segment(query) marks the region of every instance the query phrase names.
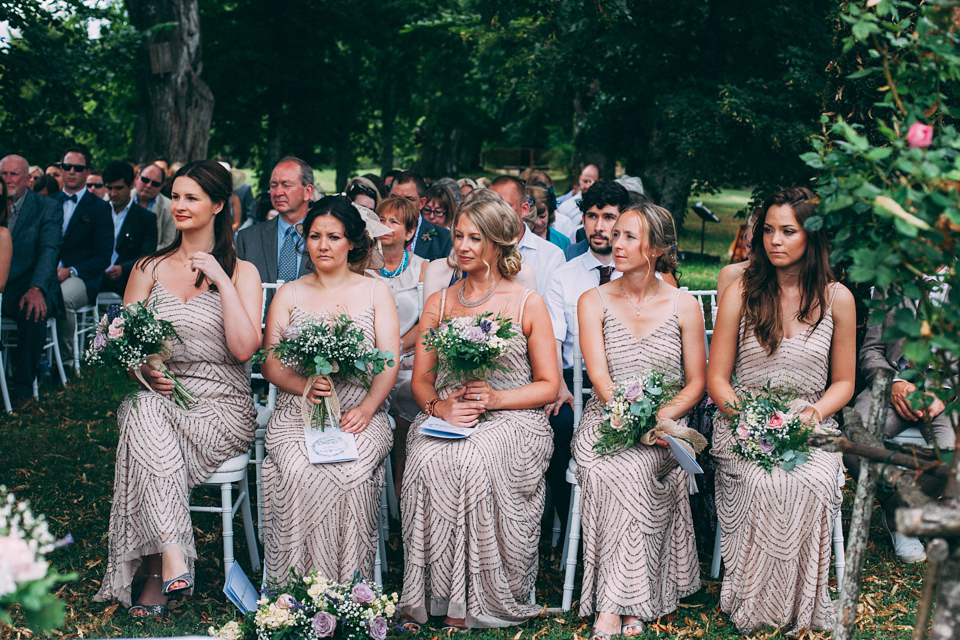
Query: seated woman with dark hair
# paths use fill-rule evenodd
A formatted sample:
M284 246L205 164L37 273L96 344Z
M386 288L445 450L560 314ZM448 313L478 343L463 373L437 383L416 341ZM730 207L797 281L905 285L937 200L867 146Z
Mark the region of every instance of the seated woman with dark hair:
M205 481L222 463L247 451L257 425L249 378L244 366L260 346L261 281L255 265L236 259L230 218L225 208L232 187L228 171L214 161L196 161L185 166L175 175L171 208L177 230L173 244L140 260L131 272L123 302L151 304L160 318L172 322L182 342L175 344L166 365L198 400L190 409L183 409L170 398L173 382L145 364L140 371L151 387L127 398L116 413L120 432L116 460L115 484L109 524L109 557L96 601L120 600L135 618L165 615L168 596L193 590L196 552L188 503L189 491ZM133 606L133 582L144 579L143 589Z
M348 462L312 464L307 455L301 406L304 398L317 405L332 392L327 378L309 378L286 366L271 355L262 365L263 376L281 390L266 432L266 459L263 465L264 531L266 578L283 581L293 568L303 573L315 569L329 580L349 580L357 571L368 577L373 574L376 548L378 512L383 482L383 462L393 445L393 434L383 405L397 378L396 364L369 379L369 387L355 380L343 380L332 374L333 384L342 412L339 428L355 435L359 458ZM312 272L280 287L268 310L264 348L276 346L285 329L305 317L348 315L363 334L366 345L396 354L400 351L397 309L386 284L361 274L374 245L357 208L345 196L328 196L312 204L303 222L304 258L312 261Z
M425 203L420 212L424 219L432 223L437 226L449 229L456 209L456 205L453 196L448 188L441 184L435 184L426 190L424 194Z
M350 201L371 210L375 210L382 198L379 191L373 182L363 177L355 177L348 183L344 193Z

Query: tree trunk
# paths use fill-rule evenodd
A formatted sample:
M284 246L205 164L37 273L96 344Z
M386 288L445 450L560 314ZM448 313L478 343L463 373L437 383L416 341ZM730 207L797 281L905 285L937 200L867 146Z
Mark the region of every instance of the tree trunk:
M396 115L395 103L392 93L392 83L388 82L384 85L381 113L382 128L381 131L381 151L379 164L381 169L381 176L393 169L394 159L394 138Z
M138 119L134 136L136 158L147 161L160 154L175 162L186 162L206 158L214 103L212 92L200 76L202 68L200 24L197 0L125 0L132 25L139 31L146 34L142 54L144 65L139 77L142 117Z
M661 206L670 211L674 218L678 232L682 229L687 211L687 207L692 185L692 179L690 173L682 168L673 166L666 157L660 157L651 163L647 163L647 169L643 175L644 184L647 195Z

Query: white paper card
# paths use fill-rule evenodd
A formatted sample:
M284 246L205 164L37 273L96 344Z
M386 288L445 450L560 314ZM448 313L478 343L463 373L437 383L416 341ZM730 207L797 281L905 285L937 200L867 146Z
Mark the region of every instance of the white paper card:
M443 420L436 417L428 417L421 425L420 429L422 434L434 437L448 439L460 439L467 438L475 432L475 428L469 427L465 428L461 427L457 427Z
M244 614L246 614L257 610L257 604L259 593L240 567L239 563L234 562L227 576L223 591L231 602Z
M681 468L689 474L702 474L704 471L697 462L677 441L674 437L666 435L661 436L669 445L672 453L678 461Z
M305 442L309 461L314 464L335 463L356 460L359 456L354 434L344 432L338 428L329 425L323 430L308 427L304 427Z

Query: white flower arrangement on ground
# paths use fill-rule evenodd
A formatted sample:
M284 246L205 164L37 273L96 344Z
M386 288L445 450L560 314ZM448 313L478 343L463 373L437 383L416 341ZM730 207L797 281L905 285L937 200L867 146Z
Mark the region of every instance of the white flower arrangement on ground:
M49 531L43 515L34 516L27 501L17 502L14 495L6 490L6 486L0 486L0 623L8 625L14 624L10 613L14 605L19 605L28 624L33 628L51 630L62 624L64 619L64 606L50 591L56 583L74 579L76 574L61 575L52 570L46 556L56 548L72 542L69 537L58 543Z
M398 599L398 593L384 594L379 586L369 583L357 573L352 580L342 583L327 580L314 571L304 577L291 570L291 579L284 585L264 590L258 603L258 609L241 621L230 621L219 629L212 627L208 629L209 635L227 640L318 640L322 638L336 638L346 640L383 640L395 618Z

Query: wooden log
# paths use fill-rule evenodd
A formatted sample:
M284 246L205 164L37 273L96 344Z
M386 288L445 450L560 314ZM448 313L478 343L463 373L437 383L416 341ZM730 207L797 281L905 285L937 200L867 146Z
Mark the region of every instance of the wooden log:
M841 584L837 618L833 634L834 640L852 640L855 628L864 560L877 481L882 471L882 464L866 462L861 463L851 522L846 540L846 570ZM866 424L862 426L870 437L879 442L886 419L892 383L892 372L881 370L877 375L871 390L871 402ZM857 411L844 411L844 420L850 431L855 432L863 424Z
M905 535L917 537L924 536L935 536L948 538L960 537L960 505L948 503L933 503L920 508L906 508L898 509L896 514L897 530Z
M940 567L939 580L939 591L930 634L930 640L955 640L960 629L960 545L955 537L951 542L950 554Z
M832 452L850 453L872 461L919 470L946 478L950 472L949 467L939 460L932 461L907 454L892 452L884 448L871 446L854 442L842 436L827 434L814 434L808 439L808 443L825 451ZM845 408L844 415L846 420L850 420L847 413ZM855 410L849 412L855 414ZM851 419L859 420L859 417Z

